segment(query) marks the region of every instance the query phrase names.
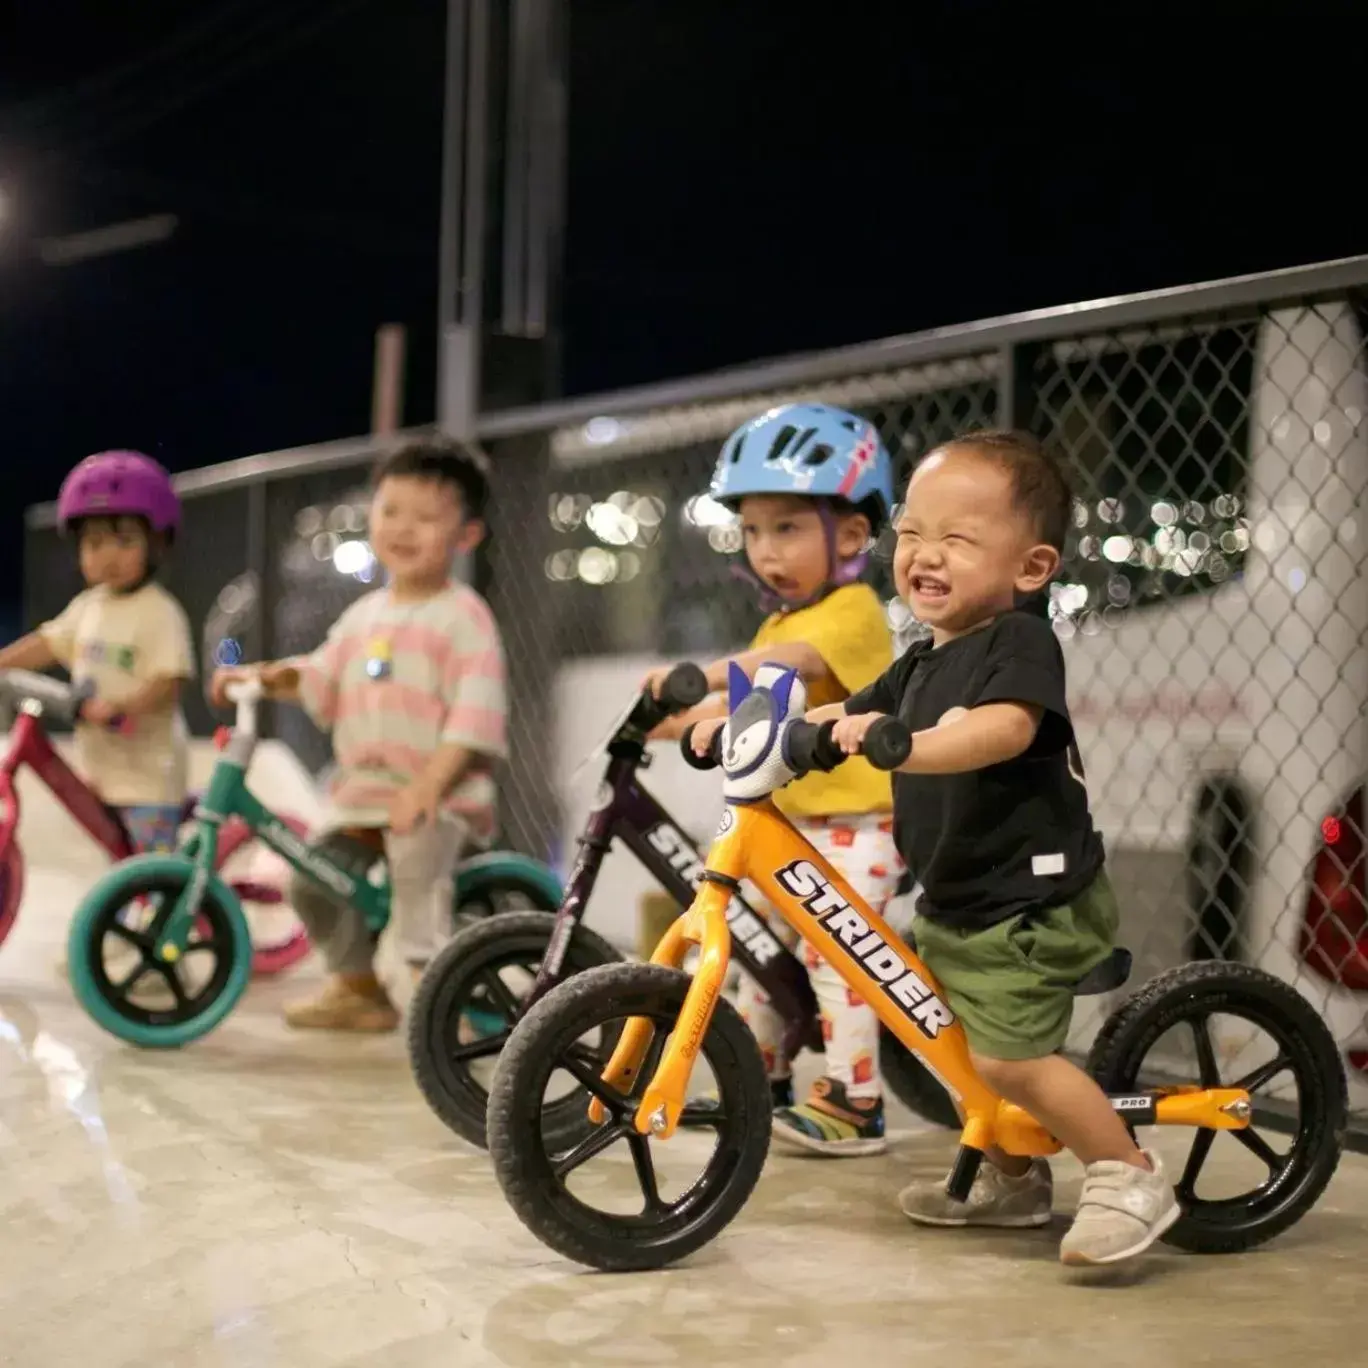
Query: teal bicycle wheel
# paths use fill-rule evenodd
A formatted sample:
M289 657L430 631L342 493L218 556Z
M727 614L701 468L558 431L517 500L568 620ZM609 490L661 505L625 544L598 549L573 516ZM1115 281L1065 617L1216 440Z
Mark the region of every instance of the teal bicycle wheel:
M194 929L183 954L170 963L153 955L153 937L143 929L161 907L178 899L197 872L193 863L177 855L148 854L125 859L94 885L76 911L68 937L69 976L78 1001L96 1023L119 1039L144 1048L176 1048L200 1038L216 1027L236 1005L251 978L252 962L250 934L240 903L216 875L207 879Z

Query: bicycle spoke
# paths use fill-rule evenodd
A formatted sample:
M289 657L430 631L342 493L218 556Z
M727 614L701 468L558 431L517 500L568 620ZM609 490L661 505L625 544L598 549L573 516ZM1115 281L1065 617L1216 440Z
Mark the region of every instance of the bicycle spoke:
M150 948L151 938L144 933L127 926L115 919L106 929L106 933L118 936L122 940L141 950Z
M1196 1131L1191 1149L1183 1171L1175 1189L1178 1196L1185 1201L1192 1201L1195 1197L1195 1184L1213 1145L1216 1131L1206 1128L1201 1128Z
M602 1071L603 1061L598 1051L578 1041L567 1049L566 1058L573 1058L585 1068L598 1072Z
M515 997L501 978L497 970L487 970L479 976L478 982L484 986L489 997L496 1002L500 1010L511 1016L516 1016L520 1009L520 1001Z
M560 1059L559 1066L569 1073L587 1090L607 1107L616 1116L620 1116L627 1108L629 1099L601 1079L599 1063L588 1066L578 1059L568 1054Z
M627 1137L637 1175L645 1200L645 1207L648 1212L659 1212L667 1209L660 1196L648 1137L639 1133L634 1129L627 1131Z
M174 963L156 962L155 967L162 973L176 1000L177 1009L186 1009L190 1004L190 999L181 980Z
M1261 1066L1242 1078L1231 1083L1231 1088L1242 1089L1251 1093L1270 1082L1274 1077L1292 1067L1292 1060L1286 1054L1279 1054L1276 1058Z
M121 996L126 996L136 983L148 972L150 967L146 960L140 958L139 962L128 975L116 983L111 983L111 987Z
M719 1129L728 1122L727 1114L717 1106L709 1106L697 1105L687 1105L682 1109L677 1123L679 1128L710 1128Z
M1283 1160L1264 1139L1260 1133L1251 1128L1231 1130L1231 1136L1262 1161L1272 1174L1277 1172L1282 1166Z
M464 1062L497 1055L507 1043L511 1034L508 1029L494 1035L454 1047L448 1053L448 1058L454 1062Z
M1220 1071L1210 1031L1210 1018L1206 1016L1192 1018L1189 1024L1192 1029L1199 1068L1200 1082L1204 1088L1221 1087Z
M562 1181L572 1171L604 1151L628 1131L622 1122L605 1122L571 1150L553 1159L552 1167L556 1177Z

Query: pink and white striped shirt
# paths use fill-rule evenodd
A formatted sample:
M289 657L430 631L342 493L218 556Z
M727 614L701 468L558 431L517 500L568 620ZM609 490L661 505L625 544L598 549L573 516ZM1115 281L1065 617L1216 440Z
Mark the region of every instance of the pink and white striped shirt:
M487 839L495 828L496 789L489 762L507 755L505 660L499 631L485 600L468 586L454 582L432 598L416 603L395 602L386 588L365 595L343 611L319 649L292 662L300 669L300 701L319 728L331 731L336 767L330 794L337 824L384 824L391 798L414 779L440 745L456 743L484 758L467 769L448 794L444 806L469 821L473 835ZM389 667L383 677L373 678L367 663L384 659Z

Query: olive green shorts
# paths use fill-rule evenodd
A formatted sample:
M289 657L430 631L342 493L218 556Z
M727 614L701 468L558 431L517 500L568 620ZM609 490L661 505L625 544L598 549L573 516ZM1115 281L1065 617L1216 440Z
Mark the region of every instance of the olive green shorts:
M1112 951L1118 926L1118 908L1105 870L1091 886L1070 903L1015 917L979 932L947 928L918 915L911 929L917 952L940 985L949 1004L963 1025L972 1051L989 1058L1009 1060L1039 1058L1055 1052L1065 1043L1073 1011L1073 987Z

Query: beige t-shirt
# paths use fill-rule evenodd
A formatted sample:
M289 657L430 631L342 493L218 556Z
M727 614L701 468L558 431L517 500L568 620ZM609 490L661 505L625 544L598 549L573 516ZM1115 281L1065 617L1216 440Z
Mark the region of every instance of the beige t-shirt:
M116 706L154 678L190 679L196 675L188 617L176 599L157 583L151 581L132 593L115 593L100 585L79 593L57 617L41 625L37 630L75 682L93 681L97 697ZM187 789L187 730L179 707L172 706L158 712L139 716L131 734L121 735L103 727L80 723L74 728L77 768L106 803L118 806L182 803Z

